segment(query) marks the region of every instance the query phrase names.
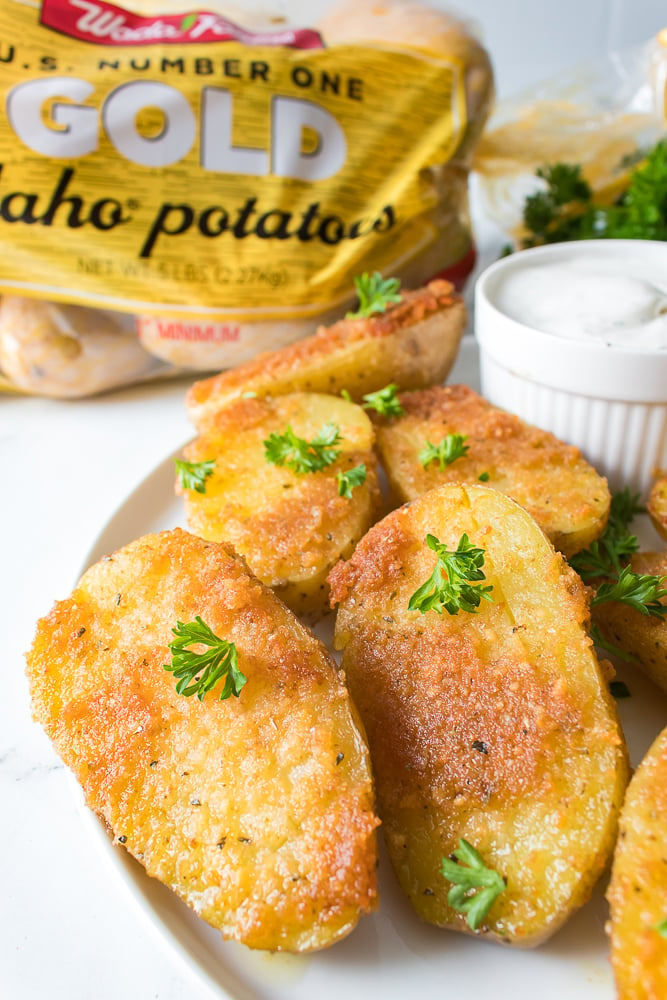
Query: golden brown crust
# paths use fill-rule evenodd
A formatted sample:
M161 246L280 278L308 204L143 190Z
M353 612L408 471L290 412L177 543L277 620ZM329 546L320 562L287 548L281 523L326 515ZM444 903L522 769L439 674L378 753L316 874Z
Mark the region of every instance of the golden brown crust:
M586 588L525 512L502 494L481 486L442 486L392 513L368 532L349 561L338 565L329 576L334 601L340 602L335 636L351 691L369 737L385 838L398 879L419 914L432 923L468 931L464 918L447 905L448 883L439 875L440 859L452 853L462 836L478 848L489 864L507 878L508 888L495 904L482 932L523 945L536 944L555 930L575 908L585 902L612 849L616 817L627 778L627 762L615 710L586 632L588 613ZM409 598L432 572L436 555L423 543L429 531L453 549L463 533L486 552L484 569L495 601L482 604L477 615L408 611Z
M667 539L667 475L656 480L651 490L647 505L647 509L656 530L662 538Z
M664 730L651 747L630 783L620 818L620 827L608 895L611 911L610 932L612 961L619 1000L663 1000L667 995L667 938L658 932L657 925L667 920L667 851L665 843L664 820L667 810L667 730Z
M39 622L28 662L34 714L84 788L87 801L151 875L165 882L223 935L260 949L310 950L323 947L345 935L376 902L373 792L368 755L340 673L324 648L254 576L229 546L211 543L178 530L140 539L87 570L73 594ZM174 676L163 669L176 620L189 622L199 614L215 634L234 642L247 682L239 697L222 702L210 693L203 702L176 694Z
M667 621L663 618L644 615L632 608L616 601L593 606L592 619L607 640L634 658L638 666L659 686L667 693ZM659 577L667 577L667 552L642 552L632 556L630 562L631 569L638 574L647 574Z
M402 503L447 482L477 483L482 475L486 484L512 497L533 516L557 548L568 557L591 544L604 530L610 506L610 495L606 481L583 459L577 448L563 444L551 434L527 424L514 415L498 409L464 385L435 386L399 396L405 414L396 418L374 417L379 452L393 489ZM441 470L437 460L424 468L418 457L428 441L435 444L450 433L467 436L468 453Z
M349 556L358 540L371 525L381 505L376 460L372 448L374 435L371 423L362 408L341 399L320 394L299 393L272 399L237 399L211 419L202 435L185 448L186 460L196 462L215 460L214 474L206 481L206 494L178 488L184 494L188 524L193 532L212 541L228 541L246 558L251 570L295 611L315 620L327 609L328 600L327 574L339 558ZM272 433L283 434L289 425L297 436L311 441L328 421L337 425L341 437L338 460L319 472L302 474L266 462L264 443ZM366 468L366 480L352 490L350 498L339 495L338 475L363 464Z
M465 324L465 306L449 282L437 280L418 290L402 292L401 303L390 305L385 313L355 320L344 319L329 327L322 327L312 336L276 351L262 353L249 362L193 385L186 396L186 407L195 426L201 427L214 412L245 391L277 395L297 391L338 392L347 387L354 399L359 400L363 394L381 388L393 379L404 389L442 380L453 362ZM393 354L393 372L387 355ZM415 330L415 338L410 339L411 330Z

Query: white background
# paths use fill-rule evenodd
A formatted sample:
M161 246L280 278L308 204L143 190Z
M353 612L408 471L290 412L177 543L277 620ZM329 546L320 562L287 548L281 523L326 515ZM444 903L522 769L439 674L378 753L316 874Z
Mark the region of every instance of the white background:
M61 767L42 731L31 722L22 654L31 643L35 619L47 611L55 598L67 596L86 553L102 526L137 481L191 435L181 406L186 382L137 387L78 404L0 396L0 542L1 683L0 722L0 999L11 1000L196 1000L207 995L153 935L99 859L78 817ZM667 5L655 0L558 0L469 0L465 14L477 20L494 61L501 96L614 46L642 41L667 23ZM302 3L303 21L315 6ZM198 5L184 0L183 10Z

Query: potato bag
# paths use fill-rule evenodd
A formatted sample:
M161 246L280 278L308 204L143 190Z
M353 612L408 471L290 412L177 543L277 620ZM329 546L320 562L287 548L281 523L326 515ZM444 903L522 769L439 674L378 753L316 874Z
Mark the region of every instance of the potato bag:
M489 57L465 22L418 2L316 4L307 26L214 1L201 5L173 0L94 1L44 0L38 4L9 0L0 6L0 89L7 112L0 120L0 292L72 305L116 310L136 318L140 342L152 354L182 369L213 370L239 365L260 351L296 341L344 314L354 301L354 276L377 271L415 287L439 275L461 284L472 268L475 256L468 213L467 180L472 152L490 110L494 85Z

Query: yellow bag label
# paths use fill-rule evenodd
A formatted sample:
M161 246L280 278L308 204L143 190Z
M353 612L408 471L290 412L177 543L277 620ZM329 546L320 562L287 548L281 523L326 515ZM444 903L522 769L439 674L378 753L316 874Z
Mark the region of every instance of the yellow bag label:
M435 239L431 216L439 195L428 169L451 159L466 125L462 67L454 57L444 61L422 52L365 45L301 48L261 36L219 39L210 24L193 39L204 13L165 18L139 18L100 0L46 0L40 9L17 1L0 5L0 78L4 97L0 126L0 291L153 315L214 316L219 320L306 317L349 297L353 276L367 270L392 271Z

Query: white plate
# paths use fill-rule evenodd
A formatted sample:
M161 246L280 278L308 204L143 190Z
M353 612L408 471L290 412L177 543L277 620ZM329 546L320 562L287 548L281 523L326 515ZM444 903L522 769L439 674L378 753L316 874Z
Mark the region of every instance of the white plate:
M214 995L243 1000L364 1000L370 995L382 996L382 1000L404 1000L414 994L446 1000L468 1000L472 997L495 996L526 1000L611 1000L614 992L604 928L607 912L603 894L607 879L603 879L590 902L541 948L523 952L427 926L417 918L398 888L386 858L382 856L379 875L380 909L373 917L364 917L351 936L327 951L304 957L263 954L223 940L218 933L194 915L172 892L153 879L121 848L113 846L102 823L85 808L78 784L75 791L82 813L102 850L154 926ZM173 493L174 469L172 458L159 465L132 493L104 529L90 553L86 565L143 534L185 524L181 503ZM635 766L667 720L667 699L643 676L625 667L619 670L633 696L619 702L619 710ZM472 339L465 340L451 379L478 387L476 347ZM645 518L639 530L644 547L663 547Z

